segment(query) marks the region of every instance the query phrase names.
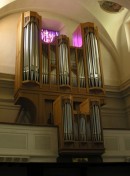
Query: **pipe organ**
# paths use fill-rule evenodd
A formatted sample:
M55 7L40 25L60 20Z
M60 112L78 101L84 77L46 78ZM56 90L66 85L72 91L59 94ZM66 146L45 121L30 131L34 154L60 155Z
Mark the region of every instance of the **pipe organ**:
M103 75L99 42L98 31L94 24L89 22L80 24L73 33L73 46L70 46L69 38L65 35L60 35L55 37L52 43L47 43L41 40L41 34L42 18L35 12L26 12L22 14L18 23L18 27L16 61L15 92L15 104L19 104L26 109L27 113L30 114L30 123L42 125L57 125L59 129L59 156L84 157L95 155L101 155L104 151L101 117L101 108L105 102L105 92L103 79ZM22 124L22 118L26 121L24 117L19 113L16 123L21 122ZM35 112L33 115L33 120L31 119L32 113L35 106Z

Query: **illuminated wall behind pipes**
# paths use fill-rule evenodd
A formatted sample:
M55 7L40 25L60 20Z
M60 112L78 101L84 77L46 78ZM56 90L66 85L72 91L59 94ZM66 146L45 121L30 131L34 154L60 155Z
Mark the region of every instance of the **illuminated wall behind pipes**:
M58 31L54 31L46 29L42 29L41 32L41 38L43 42L48 43L52 43L53 42L55 37L58 36L59 36L60 33Z

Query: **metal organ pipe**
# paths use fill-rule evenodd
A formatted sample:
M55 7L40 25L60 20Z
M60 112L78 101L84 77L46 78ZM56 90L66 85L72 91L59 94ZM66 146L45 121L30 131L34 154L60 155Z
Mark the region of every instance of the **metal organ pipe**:
M79 126L79 130L80 140L82 141L86 141L87 140L86 135L86 125L85 118L83 114L81 114L80 122Z
M63 85L68 85L69 83L69 72L68 57L68 51L67 44L63 42L62 41L59 45L59 79L60 85L65 84Z
M39 36L38 38L39 34L39 33L37 25L35 23L35 35L36 33L35 38L35 44L36 48L35 53L35 59L36 57L35 62L35 80L37 80L38 82L39 78L39 43L38 45L39 41Z
M33 80L34 76L34 65L35 67L34 60L34 54L35 56L34 50L35 52L34 46L35 48L34 43L35 34L34 31L34 23L31 22L30 27L30 59L31 57L30 62L30 72L31 80Z
M86 47L86 52L88 60L88 65L87 63L88 69L89 82L89 86L94 86L93 81L93 70L91 57L91 53L90 50L91 52L90 43L90 39L89 34L88 34L85 39Z
M30 24L28 24L27 27L24 28L24 59L23 64L24 62L23 73L23 80L29 80L29 76L30 64L29 65L30 59L28 58L30 58L28 50L29 50L29 42L30 38L29 34L30 28Z
M96 122L98 131L97 136L98 140L101 141L102 140L101 137L101 127L100 116L100 112L98 104L97 106L96 104L95 108L97 119L96 117Z
M96 37L95 38L95 45L96 55L97 65L98 75L99 83L99 87L101 87L102 86L101 73L99 60L99 56L98 45Z
M48 82L48 73L49 75L48 70L48 45L45 44L45 46L43 43L42 48L43 52L42 53L42 59L43 63L42 68L42 80L44 84L47 84Z
M80 83L80 87L85 87L85 79L84 66L83 60L82 57L78 64L79 78Z
M50 57L51 65L52 65L56 66L56 51L55 46L51 46L50 44ZM51 84L56 84L56 69L53 68L53 70L51 70L50 76L51 74L50 80Z
M91 121L92 135L92 139L93 141L97 141L97 142L102 140L101 128L100 115L99 105L95 104L92 105Z
M86 56L87 62L89 82L89 87L102 87L101 77L101 73L99 59L99 53L98 48L97 39L94 33L94 32L87 31L87 33L85 37Z
M70 140L74 139L73 138L73 132L72 117L72 108L70 103L69 102L65 102L67 103L64 103L63 108L63 117L64 121L63 119L64 125L64 139L69 141Z
M39 43L39 32L37 24L37 19L35 17L31 17L30 21L24 28L24 52L23 69L23 80L30 80L39 81Z
M79 116L77 116L73 119L75 119L74 122L74 136L75 140L78 140L79 136L78 134L79 132L79 126L78 128L79 124Z

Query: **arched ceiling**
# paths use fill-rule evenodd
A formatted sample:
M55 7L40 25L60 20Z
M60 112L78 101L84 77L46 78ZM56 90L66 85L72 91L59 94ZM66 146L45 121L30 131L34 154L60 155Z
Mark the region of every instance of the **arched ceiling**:
M130 0L110 0L117 3L123 6L124 8L125 9L120 12L115 14L106 12L101 9L99 5L99 0L63 0L65 1L57 0L16 0L12 2L7 4L7 5L0 9L0 18L2 18L7 15L17 12L25 11L30 10L38 11L42 12L42 11L46 12L55 13L55 14L63 16L72 20L78 23L89 21L96 23L99 29L100 36L101 40L106 42L107 47L110 47L111 52L113 53L114 57L118 58L118 50L117 46L118 40L118 33L120 28L124 21L125 17L129 15L130 5ZM2 0L5 1L9 1L7 0Z

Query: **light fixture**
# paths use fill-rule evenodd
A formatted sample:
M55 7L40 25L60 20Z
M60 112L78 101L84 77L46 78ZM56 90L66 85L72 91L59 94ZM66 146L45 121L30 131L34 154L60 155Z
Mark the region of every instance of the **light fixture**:
M101 0L100 2L99 0L100 7L105 11L111 13L117 13L123 10L124 9L120 4L110 1L105 0Z
M55 37L58 36L59 36L59 31L50 30L46 29L42 29L41 32L41 38L43 42L48 43L52 43L53 42Z

